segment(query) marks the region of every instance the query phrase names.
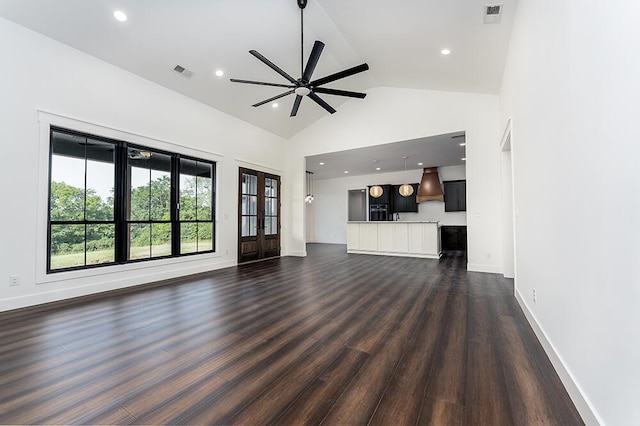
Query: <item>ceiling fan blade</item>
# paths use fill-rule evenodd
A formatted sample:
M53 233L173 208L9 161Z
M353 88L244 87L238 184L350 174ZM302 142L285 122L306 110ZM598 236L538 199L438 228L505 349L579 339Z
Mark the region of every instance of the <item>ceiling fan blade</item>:
M319 105L325 109L327 111L332 114L336 112L336 110L323 100L317 95L313 92L312 92L307 95L307 96L314 101Z
M294 90L289 90L291 91L288 91L273 97L252 105L253 107L257 107L265 104L283 97L288 95L294 93Z
M368 64L365 63L358 66L345 70L339 72L319 79L314 81L310 82L310 85L315 87L340 79L368 70L369 68Z
M296 83L296 80L276 65L270 61L265 57L255 50L250 50L249 53L253 55L282 76L289 81L294 84Z
M310 79L315 69L325 45L322 41L316 40L313 47L303 74L303 80L306 82L310 81Z
M292 117L296 116L301 102L303 97L299 95L297 95L294 102L293 107L291 112L290 117Z
M237 79L230 79L231 82L238 83L253 84L258 85L271 86L278 87L291 88L295 87L294 85L290 85L273 83L254 81Z
M318 87L313 89L314 92L333 95L344 96L363 99L366 97L366 94L364 93L349 91L326 88Z

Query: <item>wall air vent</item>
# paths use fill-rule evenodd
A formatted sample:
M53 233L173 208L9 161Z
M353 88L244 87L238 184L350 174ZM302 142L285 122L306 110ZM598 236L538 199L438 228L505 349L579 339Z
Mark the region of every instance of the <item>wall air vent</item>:
M500 23L502 14L502 4L490 4L484 6L484 21L483 19L484 24L496 24Z
M194 74L193 72L179 65L176 65L173 70L178 73L187 78L191 78Z

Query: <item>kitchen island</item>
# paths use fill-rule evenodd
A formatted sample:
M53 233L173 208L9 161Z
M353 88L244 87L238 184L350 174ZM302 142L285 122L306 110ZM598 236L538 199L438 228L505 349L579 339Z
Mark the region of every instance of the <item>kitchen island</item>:
M347 223L347 253L428 258L437 259L441 257L441 248L439 222L417 221L368 221L352 221Z

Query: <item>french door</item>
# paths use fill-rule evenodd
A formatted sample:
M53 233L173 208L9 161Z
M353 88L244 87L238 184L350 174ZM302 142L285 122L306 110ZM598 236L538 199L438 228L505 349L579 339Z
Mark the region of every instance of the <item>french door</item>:
M238 230L239 234L238 243L238 263L258 260L280 256L280 176L244 168L239 168L239 187Z

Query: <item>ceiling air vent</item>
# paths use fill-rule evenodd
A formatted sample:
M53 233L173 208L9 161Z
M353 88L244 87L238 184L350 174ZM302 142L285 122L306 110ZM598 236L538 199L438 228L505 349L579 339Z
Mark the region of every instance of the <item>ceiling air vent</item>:
M173 70L178 73L187 78L191 78L194 74L193 72L179 65L176 65Z
M502 4L490 4L484 6L484 24L496 24L500 23L502 11Z

